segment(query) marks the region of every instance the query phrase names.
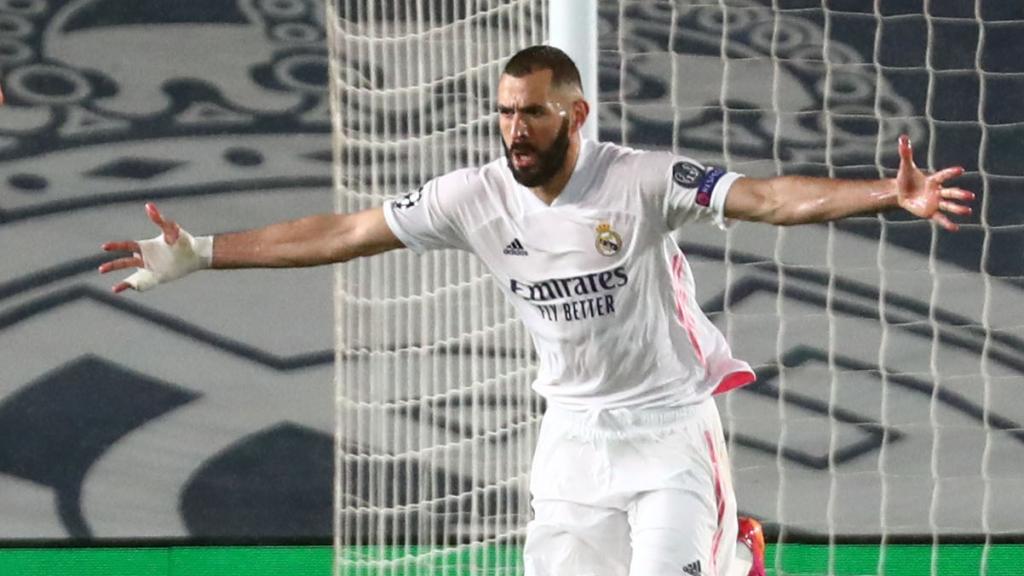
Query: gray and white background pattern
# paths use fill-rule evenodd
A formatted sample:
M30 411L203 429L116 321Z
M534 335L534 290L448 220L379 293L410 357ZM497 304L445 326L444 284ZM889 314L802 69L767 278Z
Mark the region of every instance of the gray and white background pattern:
M84 0L0 0L0 78L9 102L0 112L0 534L4 541L163 538L201 540L327 540L331 534L334 433L334 315L330 269L204 273L149 293L114 297L95 269L105 258L97 248L105 240L152 236L141 205L150 199L195 233L238 229L332 209L332 162L323 5L316 0L211 0L203 2ZM1022 534L1024 478L1024 201L1019 193L1024 182L1024 60L1020 40L1024 9L1013 2L930 1L927 19L922 2L881 2L879 15L865 2L778 1L692 2L623 2L601 2L600 137L642 147L670 148L753 175L792 173L874 177L895 167L895 136L911 133L921 166L965 165L964 186L980 193L976 213L956 236L894 214L788 229L739 224L726 235L710 229L682 233L704 308L759 374L759 383L719 399L730 437L740 508L796 535Z

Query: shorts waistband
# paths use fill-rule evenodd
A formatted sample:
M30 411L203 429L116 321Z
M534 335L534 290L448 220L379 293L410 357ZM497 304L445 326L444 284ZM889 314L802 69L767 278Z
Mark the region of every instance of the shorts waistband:
M708 410L714 408L714 399L708 398L693 404L669 407L575 409L549 405L545 414L545 424L557 427L561 433L569 437L586 440L618 438L623 439L641 437L659 437L667 434L703 415Z

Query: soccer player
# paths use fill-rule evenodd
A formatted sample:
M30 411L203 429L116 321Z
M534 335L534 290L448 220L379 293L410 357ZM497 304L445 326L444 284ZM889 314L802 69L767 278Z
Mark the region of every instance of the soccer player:
M531 333L540 364L533 387L548 403L534 457L530 484L534 517L528 527L524 556L527 574L534 576L594 575L629 576L763 574L763 542L756 521L738 520L722 428L712 396L755 380L749 365L732 357L726 340L697 306L690 267L671 235L682 227L704 221L724 228L736 219L790 226L900 208L952 231L958 228L947 215L969 215L972 192L942 185L963 171L952 167L927 176L914 165L909 139L899 138L900 167L896 178L858 181L793 176L750 178L666 152L650 152L583 140L579 131L589 112L575 65L563 52L537 45L511 57L498 83L497 110L506 155L481 167L461 169L428 181L423 187L381 207L350 214L324 214L237 233L195 238L147 204L147 213L163 234L150 240L109 242L103 249L133 253L102 264L101 273L128 268L139 269L112 289L145 290L203 268L288 267L336 263L406 247L418 252L446 247L472 251L485 263Z

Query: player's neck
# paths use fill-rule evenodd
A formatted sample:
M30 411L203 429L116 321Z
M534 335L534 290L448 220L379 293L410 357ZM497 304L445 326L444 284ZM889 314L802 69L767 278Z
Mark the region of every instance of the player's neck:
M549 181L542 185L536 187L532 187L531 190L537 197L547 205L551 205L562 192L569 181L574 171L579 157L580 147L580 139L573 139L570 143L569 148L566 153L566 158L561 168Z

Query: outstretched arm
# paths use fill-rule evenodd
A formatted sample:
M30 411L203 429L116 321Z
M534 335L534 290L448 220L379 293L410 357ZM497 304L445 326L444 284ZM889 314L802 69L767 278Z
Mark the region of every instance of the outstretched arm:
M154 204L146 204L148 217L161 231L161 235L150 240L109 242L102 245L103 250L110 252L131 252L131 256L117 258L101 265L98 271L105 273L127 268L139 268L138 272L113 287L115 293L130 288L144 290L161 283L171 281L201 268L301 267L343 262L357 257L373 255L403 246L387 225L381 207L350 214L321 214L241 232L194 238L172 220L165 219Z
M900 167L896 178L875 180L849 180L796 176L785 176L770 178L742 178L734 183L726 200L725 213L727 218L766 222L778 225L793 225L834 220L861 213L873 213L901 207L920 218L931 219L947 230L955 231L959 228L947 215L968 215L973 211L965 203L976 198L972 192L958 188L944 188L945 182L962 174L964 169L958 167L945 169L930 175L925 174L914 165L909 138L904 135L899 138Z

